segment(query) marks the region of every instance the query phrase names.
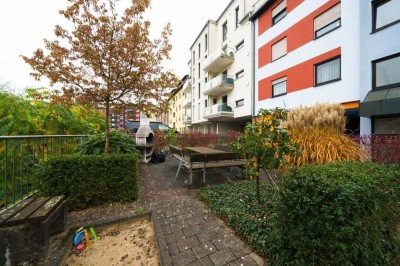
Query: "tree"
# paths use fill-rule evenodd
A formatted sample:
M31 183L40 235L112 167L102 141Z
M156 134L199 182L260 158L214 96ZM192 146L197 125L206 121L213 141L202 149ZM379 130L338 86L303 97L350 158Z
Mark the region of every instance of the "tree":
M257 201L260 202L259 181L259 177L260 169L264 169L272 185L276 188L276 184L268 171L280 167L285 161L285 156L293 153L297 153L298 151L295 143L291 141L289 132L280 126L281 122L286 120L288 111L280 108L276 108L272 110L262 109L258 112L257 120L253 123L248 123L246 126L243 134L239 135L237 139L231 145L233 150L243 156L247 159L246 171L249 176L256 176L256 193Z
M144 20L144 12L149 6L151 0L131 0L131 5L127 7L122 15L118 14L116 4L119 0L68 0L71 4L67 9L59 12L72 24L73 29L69 31L59 25L55 26L56 41L44 40L47 55L42 49L37 49L32 57L22 56L25 61L33 68L32 76L39 80L43 76L47 77L53 85L57 83L62 85L61 91L55 91L52 100L65 103L70 103L74 101L89 103L94 106L104 108L106 112L106 134L105 151L109 154L109 116L110 108L131 108L145 112L153 112L157 107L157 102L162 102L167 88L175 87L178 81L173 73L164 69L162 65L162 61L169 58L169 53L172 48L168 39L172 32L169 23L163 30L160 38L152 41L149 37L150 22Z

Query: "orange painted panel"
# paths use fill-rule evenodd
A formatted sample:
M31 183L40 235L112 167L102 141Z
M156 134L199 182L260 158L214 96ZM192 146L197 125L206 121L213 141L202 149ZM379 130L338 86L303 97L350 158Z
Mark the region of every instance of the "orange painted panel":
M287 13L291 12L293 10L303 2L305 1L303 0L287 0Z
M258 81L258 99L259 101L267 99L272 97L272 88L271 83L272 81L285 76L287 77L287 93L289 93L309 88L314 86L314 65L318 63L340 55L341 53L341 48L339 47L332 50L311 59L303 62L290 68Z
M348 102L340 104L346 109L360 108L359 107L360 102L358 101L354 101L352 102Z
M331 0L319 8L310 14L288 29L277 36L269 42L260 48L258 52L259 57L258 67L260 68L271 62L271 46L281 39L287 36L287 51L288 53L314 40L314 18L332 7L340 2L340 0ZM303 1L297 0L293 1L299 4ZM289 2L292 4L289 0L288 3L288 9L289 7Z

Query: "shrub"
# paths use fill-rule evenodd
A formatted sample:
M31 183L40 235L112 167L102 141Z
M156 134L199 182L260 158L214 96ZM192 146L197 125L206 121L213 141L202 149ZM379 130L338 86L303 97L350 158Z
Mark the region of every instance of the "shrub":
M400 221L400 166L396 165L387 166L370 163L361 163L348 162L313 166L305 166L289 172L280 185L280 189L275 195L273 202L273 215L268 218L271 230L270 241L270 248L275 264L302 265L398 265L398 255L400 251L399 231Z
M39 194L45 196L66 195L70 209L78 209L101 204L118 201L130 201L138 199L138 157L136 154L118 155L76 155L54 156L42 164L40 164L34 174L36 188Z
M110 153L124 154L135 153L139 153L135 147L135 143L131 137L124 133L120 131L110 131ZM83 141L78 147L76 152L79 154L88 155L94 155L103 154L105 151L105 132L88 138Z
M215 213L245 241L250 245L255 252L262 256L267 257L268 253L268 233L271 229L265 218L272 214L271 201L274 191L271 187L264 184L260 184L261 203L257 203L256 191L254 187L254 182L249 180L228 184L200 188L197 194L201 200L205 202L211 210Z
M365 135L358 138L355 140L359 140L360 144L365 149L368 158L374 162L387 163L400 163L400 135L390 134L386 134L384 135Z

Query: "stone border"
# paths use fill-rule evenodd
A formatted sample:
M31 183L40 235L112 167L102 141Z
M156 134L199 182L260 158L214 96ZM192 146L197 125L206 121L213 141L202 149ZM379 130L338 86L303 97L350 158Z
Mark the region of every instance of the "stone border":
M62 247L55 261L51 261L56 265L63 265L66 259L69 254L72 247L72 242L74 233L78 228L83 227L87 227L91 226L96 228L96 230L101 230L110 226L117 225L134 222L147 219L151 221L152 225L155 235L157 248L160 261L161 265L170 266L171 264L169 257L167 246L164 239L161 228L160 223L157 217L151 212L146 212L141 214L110 221L103 223L99 223L83 224L82 226L75 228L70 228L65 236L62 241Z

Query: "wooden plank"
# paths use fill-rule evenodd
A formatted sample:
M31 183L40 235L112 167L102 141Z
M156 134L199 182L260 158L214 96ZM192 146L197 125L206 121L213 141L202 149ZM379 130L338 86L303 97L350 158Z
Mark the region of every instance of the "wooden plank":
M8 226L17 225L25 222L25 221L28 217L45 203L49 198L50 197L43 197L45 198L40 198L36 199L30 204L25 208L18 212L11 218L5 222L5 225Z
M221 154L226 153L225 151L214 149L206 147L186 147L185 149L192 152L196 153L207 154Z
M9 219L17 213L18 213L23 209L34 201L34 198L29 198L16 203L16 204L0 213L0 227Z
M240 167L245 165L247 161L243 160L234 160L232 161L224 161L212 162L208 162L206 165L206 169L211 168L217 168L232 167L236 166ZM193 170L203 169L204 168L204 164L193 164L192 167ZM190 164L184 164L185 168L190 169Z
M65 197L63 196L54 196L56 197L52 197L44 204L31 215L29 216L28 221L32 222L36 221L40 221L45 219L63 202Z

